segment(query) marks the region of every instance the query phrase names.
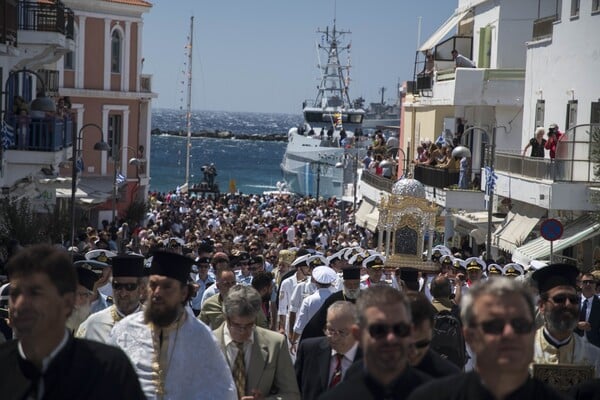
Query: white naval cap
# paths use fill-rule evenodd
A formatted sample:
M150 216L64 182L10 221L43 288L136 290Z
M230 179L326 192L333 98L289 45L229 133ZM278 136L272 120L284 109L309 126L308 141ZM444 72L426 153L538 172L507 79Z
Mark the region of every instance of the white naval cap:
M317 283L324 284L330 284L334 282L338 279L337 273L331 268L327 266L320 266L315 268L312 272L312 277Z
M510 264L506 264L503 268L503 275L506 276L515 277L520 276L524 274L524 270L523 266L517 263L508 263Z

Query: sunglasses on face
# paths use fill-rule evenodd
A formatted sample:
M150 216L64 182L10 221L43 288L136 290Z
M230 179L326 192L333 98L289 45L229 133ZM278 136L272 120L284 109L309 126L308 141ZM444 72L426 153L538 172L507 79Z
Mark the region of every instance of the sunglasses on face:
M551 301L556 304L565 304L567 300L572 304L579 304L580 298L578 295L574 294L559 294L550 298Z
M531 333L535 328L535 324L534 322L524 318L515 318L510 320L506 320L498 318L490 320L481 322L477 325L481 327L481 328L484 333L492 335L499 335L503 333L505 328L506 324L509 324L516 335L517 334L522 335Z
M393 332L396 337L403 338L408 337L411 333L411 325L402 322L397 324L392 325L382 324L375 324L369 325L367 329L371 337L377 340L383 339L388 336L390 332Z
M135 283L117 283L113 282L112 285L113 290L120 290L133 291L137 289L139 284Z
M584 285L591 285L595 284L595 281L593 280L583 280L581 283Z

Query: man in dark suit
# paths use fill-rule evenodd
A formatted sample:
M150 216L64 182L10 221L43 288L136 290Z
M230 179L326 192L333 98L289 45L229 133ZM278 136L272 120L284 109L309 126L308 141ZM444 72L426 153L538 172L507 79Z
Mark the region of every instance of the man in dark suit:
M360 268L347 268L342 271L343 283L343 289L330 295L324 302L315 315L312 317L303 331L300 339L300 343L306 339L314 337L322 337L325 335L324 331L329 307L334 303L338 301L348 301L354 304L360 293Z
M433 335L433 329L434 317L436 310L426 297L422 293L416 292L409 292L407 295L410 301L412 319L413 323L412 344L409 353L409 364L413 367L435 378L456 374L462 371L455 364L443 358L430 348Z
M317 399L320 394L340 383L352 363L362 357L362 353L358 346L358 341L353 337L351 330L354 320L355 305L346 301L337 301L330 306L327 311L326 324L324 329L326 336L306 339L300 343L295 363L296 376L303 400L310 400Z
M589 342L598 347L600 347L600 299L595 295L596 281L595 277L590 273L584 273L581 278L581 297L579 321L575 331L581 336L585 335Z
M320 399L324 400L341 399L359 399L363 400L376 399L384 399L395 400L404 399L416 388L431 378L425 374L411 367L408 363L408 354L412 339L412 326L409 302L405 294L389 286L373 286L363 291L357 300L356 307L357 322L352 327L352 334L358 340L363 352L364 369L349 377L332 389L322 394Z
M77 281L75 269L67 253L48 245L37 245L22 250L9 261L7 269L11 278L11 290L9 300L10 321L17 339L0 345L0 365L7 366L0 375L0 391L2 399L145 399L135 372L127 356L119 348L92 341L73 338L66 328L66 321L74 306Z

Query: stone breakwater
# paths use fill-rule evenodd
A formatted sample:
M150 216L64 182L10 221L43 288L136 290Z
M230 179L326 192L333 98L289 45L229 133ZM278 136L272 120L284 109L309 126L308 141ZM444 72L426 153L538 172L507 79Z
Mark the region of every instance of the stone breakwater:
M213 131L209 130L204 130L200 131L192 132L191 135L194 138L198 138L202 137L206 138L225 139L247 140L260 141L287 142L287 135L283 134L271 134L267 135L259 134L236 134L230 131L224 130L217 130ZM163 130L156 128L151 131L151 135L165 135L186 137L187 133L183 131Z

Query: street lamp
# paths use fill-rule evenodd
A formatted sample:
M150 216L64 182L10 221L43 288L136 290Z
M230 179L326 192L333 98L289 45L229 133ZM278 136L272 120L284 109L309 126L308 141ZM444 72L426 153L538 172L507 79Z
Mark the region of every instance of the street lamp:
M100 141L94 145L94 150L99 151L108 151L110 148L108 144L103 140L103 132L100 126L93 123L89 123L82 126L77 134L73 131L73 147L72 162L71 169L72 167L71 205L71 246L74 246L76 226L76 220L75 203L77 184L77 161L82 148L81 143L83 133L86 128L91 127L96 128L100 133Z
M329 167L335 166L327 161L329 160L333 161L336 157L332 155L323 154L319 154L319 160L310 162L310 166L313 171L317 173L317 178L316 197L317 201L319 199L320 191L320 187L321 173L327 173Z
M486 171L486 194L488 218L487 225L486 255L489 260L491 257L492 227L493 205L494 185L493 178L495 158L496 136L496 126L492 130L490 149L490 154ZM474 126L465 130L463 134L461 146L457 146L452 153L452 157L465 156L469 157L471 154L470 150L465 146L466 142L466 132L478 130L487 136L487 130L480 127Z
M351 155L353 162L353 210L353 223L356 223L356 215L357 195L357 191L358 169L358 155ZM345 168L346 166L345 162L339 162L335 164L335 168Z
M134 156L133 158L129 159L128 164L138 167L142 163L139 159L135 157L136 151L133 147L129 146L124 146L117 152L113 153L113 183L112 206L112 221L116 229L116 200L118 188L117 178L118 176L118 171L117 166L121 159L121 150L126 149L133 152Z
M22 69L16 70L10 72L5 83L4 91L5 97L6 112L8 111L9 97L9 84L14 81L14 77L20 74L31 74L37 77L41 85L42 89L31 103L30 108L31 111L54 112L56 111L56 106L52 98L46 96L46 86L44 81L38 73L32 70L26 69Z

